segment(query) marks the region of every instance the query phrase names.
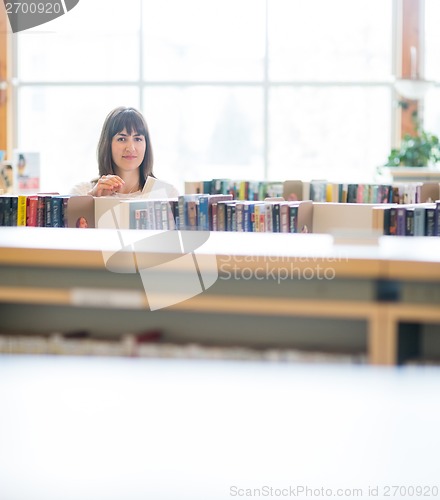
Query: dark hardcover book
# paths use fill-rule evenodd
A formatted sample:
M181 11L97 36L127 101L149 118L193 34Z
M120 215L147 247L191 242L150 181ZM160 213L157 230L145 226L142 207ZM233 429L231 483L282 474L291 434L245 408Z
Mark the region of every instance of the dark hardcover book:
M172 218L174 218L170 222L170 229L172 225L175 229L179 229L179 221L178 204L178 200L176 199L172 199L174 200L170 200L171 214Z
M391 235L396 235L397 233L397 208L395 207L390 207L389 222L389 226L388 230L389 230L388 234Z
M10 200L10 225L13 226L17 226L18 220L18 196L16 195L11 195Z
M386 207L384 210L383 232L384 235L390 235L391 212L391 207Z
M289 207L289 231L287 232L294 233L298 233L298 208L299 208L298 204L290 204Z
M3 226L12 226L11 219L11 196L7 195L3 195L2 197L3 201Z
M44 227L45 225L45 200L46 196L42 195L38 195L37 202L37 227Z
M395 234L399 236L405 236L406 232L406 207L398 207L396 210L396 232Z
M245 232L252 232L253 228L252 223L252 219L254 208L254 204L250 202L247 202L244 206L243 223L243 227Z
M236 223L236 217L235 202L229 202L226 206L226 225L225 230L228 231L236 231L237 226Z
M218 194L216 195L204 195L200 196L199 201L199 229L201 230L208 231L213 229L212 214L212 204L221 201L233 200L233 196L231 194L227 195Z
M280 203L274 203L272 209L273 207L272 214L272 231L275 232L280 232Z
M258 218L259 210L257 204L258 206L258 202L254 202L253 205L253 209L251 215L251 232L257 232L258 230Z
M425 222L425 235L428 236L436 236L435 230L435 226L436 210L435 206L428 206L430 207L426 207Z
M438 199L435 203L435 229L434 227L435 234L436 236L440 236L440 202Z
M4 195L0 195L0 226L4 226L4 219L5 201L5 197Z
M392 201L392 187L389 185L380 185L379 188L379 202L382 203L391 203Z
M406 236L414 236L414 208L410 207L408 207L406 213Z
M207 181L203 181L203 193L211 194L212 192L212 180L205 180Z
M236 216L236 228L237 232L244 232L244 202L242 201L238 201L235 206Z
M45 203L44 212L44 226L47 227L52 227L52 197L47 195L44 199L44 205Z
M357 195L358 185L356 184L348 184L347 187L347 203L356 203L357 201Z
M227 216L227 206L232 203L236 202L232 200L226 200L224 201L219 201L217 204L217 223L218 231L226 231L227 224L226 220Z
M57 196L53 196L52 198L51 196L51 201L52 227L63 227L63 223L62 202L63 202L62 198Z

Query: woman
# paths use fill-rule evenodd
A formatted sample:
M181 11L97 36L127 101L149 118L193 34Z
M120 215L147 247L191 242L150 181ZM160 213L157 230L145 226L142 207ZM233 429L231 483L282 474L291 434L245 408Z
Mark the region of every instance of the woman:
M99 141L97 152L98 156L99 178L91 182L86 182L79 184L72 190L72 194L98 196L119 195L123 197L131 197L140 195L148 176L153 177L153 156L151 143L147 125L145 120L141 113L132 107L118 107L109 113L105 120Z

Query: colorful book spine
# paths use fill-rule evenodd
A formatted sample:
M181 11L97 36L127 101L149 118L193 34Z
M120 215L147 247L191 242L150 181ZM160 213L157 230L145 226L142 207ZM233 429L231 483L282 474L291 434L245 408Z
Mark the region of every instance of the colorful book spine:
M394 233L398 236L405 236L406 234L406 207L398 207L396 210L396 233Z
M27 196L23 195L19 195L18 197L17 218L17 225L20 226L26 226L26 216L27 200Z
M416 206L414 209L414 230L413 232L414 236L425 236L426 222L426 208L423 206Z
M435 229L436 208L434 207L426 207L425 224L426 224L425 229L425 235L428 236L436 236Z
M406 231L405 235L408 236L414 236L414 208L410 207L408 207L406 211Z

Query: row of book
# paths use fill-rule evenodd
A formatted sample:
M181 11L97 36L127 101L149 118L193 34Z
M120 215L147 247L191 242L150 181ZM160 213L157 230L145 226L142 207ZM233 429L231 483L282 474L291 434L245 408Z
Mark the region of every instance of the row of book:
M282 198L268 198L262 201L234 200L232 195L210 195L204 194L182 195L175 198L153 199L122 199L115 197L65 196L46 194L26 196L0 196L0 226L10 226L67 227L125 229L226 231L249 232L273 232L288 233L313 232L314 201L286 201ZM440 236L440 200L432 203L408 204L393 204L361 205L372 210L372 228L385 235L412 236ZM339 207L346 206L341 204L328 204Z
M411 205L400 205L396 204L382 207L378 206L372 208L373 220L373 229L374 229L385 235L406 236L440 236L440 200L434 203L430 203Z
M4 195L0 196L0 226L23 226L46 227L95 227L94 212L94 199L90 196L77 196L50 194L41 193L33 195Z
M298 180L288 180L281 182L273 182L219 179L214 179L207 181L185 182L185 194L230 194L235 199L240 200L261 201L268 197L283 197L287 200L311 200L317 202L359 203L396 203L400 204L430 202L440 198L440 184L436 182L396 182L392 184L352 183L338 183L321 180L302 181Z
M234 200L231 195L209 195L203 194L181 195L176 198L153 199L145 198L121 199L117 197L67 196L43 194L28 196L0 196L0 226L18 226L97 228L126 229L226 231L261 232L284 232L289 233L312 232L313 214L313 203L309 201L285 201L281 198L269 198L262 202Z
M0 354L45 355L92 356L120 357L192 359L282 362L286 363L367 364L366 355L362 353L332 353L291 349L260 349L238 346L207 346L193 343L181 344L166 342L143 342L135 335L125 335L111 340L95 338L73 338L57 333L46 336L40 335L33 336L12 334L6 335L0 335Z

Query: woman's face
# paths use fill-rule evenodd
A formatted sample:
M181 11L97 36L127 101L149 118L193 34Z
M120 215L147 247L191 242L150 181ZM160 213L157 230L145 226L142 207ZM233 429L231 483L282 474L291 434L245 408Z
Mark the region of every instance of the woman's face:
M144 159L146 148L146 143L145 136L134 131L131 135L127 133L125 128L113 137L111 147L113 161L118 169L122 171L132 171L138 169Z

